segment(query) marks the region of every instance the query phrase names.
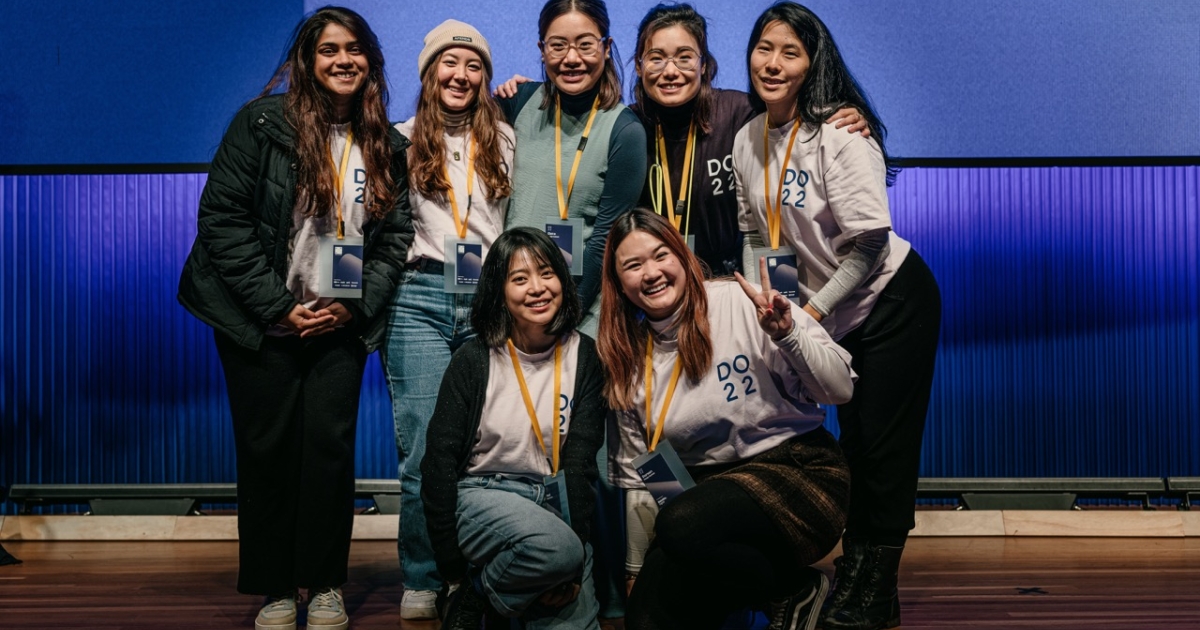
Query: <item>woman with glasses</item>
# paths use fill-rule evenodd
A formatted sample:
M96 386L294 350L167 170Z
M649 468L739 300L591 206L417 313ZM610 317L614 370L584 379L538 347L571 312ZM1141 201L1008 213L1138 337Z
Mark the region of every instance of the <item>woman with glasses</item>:
M649 162L648 178L639 206L652 208L669 219L684 236L712 276L727 275L741 268L741 236L737 221L737 203L732 161L733 141L738 130L758 113L745 92L713 88L718 66L708 49L706 20L689 4L658 4L647 13L639 25L635 57L638 80L633 89L635 104L630 106L646 127ZM869 134L864 118L851 106L834 113L831 120L836 127L846 127L849 132Z
M921 446L934 369L940 323L940 294L933 274L910 244L893 232L886 187L893 177L884 143L886 131L845 64L826 25L806 7L783 1L761 14L747 44L746 61L755 96L767 111L743 127L735 142L734 159L747 243L767 241L771 259L792 261L790 284L804 310L853 356L853 367L859 377L851 400L838 406L839 439L849 464L853 490L834 591L821 624L827 630L875 630L900 625L896 575L908 533L913 527ZM821 122L828 111L849 102L864 113L873 131L871 138L850 137Z
M644 129L634 114L621 104L620 60L610 36L610 21L604 0L549 0L541 10L538 26L545 81L525 83L499 90L501 106L514 128L517 140L513 174L513 190L506 225L548 229L568 258L574 276L583 275L578 289L585 314L580 330L595 335L603 248L609 227L617 216L635 206L646 174ZM584 251L573 251L572 235Z

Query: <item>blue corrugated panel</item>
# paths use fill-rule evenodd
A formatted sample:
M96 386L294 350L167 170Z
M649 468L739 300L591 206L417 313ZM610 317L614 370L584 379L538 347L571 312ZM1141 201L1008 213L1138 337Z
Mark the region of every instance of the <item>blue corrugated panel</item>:
M940 281L944 303L942 342L926 436L923 476L1155 476L1200 474L1200 172L1197 167L1127 168L909 169L891 192L896 229L921 251ZM4 176L0 184L0 483L233 482L235 466L223 381L208 328L185 313L174 300L178 272L194 238L196 207L204 175ZM371 360L364 380L357 467L359 477L390 477L396 473L389 405L377 360Z

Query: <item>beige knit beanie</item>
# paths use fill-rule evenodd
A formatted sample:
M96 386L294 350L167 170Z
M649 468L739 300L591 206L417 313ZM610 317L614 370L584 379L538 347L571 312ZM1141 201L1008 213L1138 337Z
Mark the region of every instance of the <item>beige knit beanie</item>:
M448 48L458 46L466 47L474 50L480 55L486 67L488 75L492 75L492 64L490 48L486 40L479 31L472 26L460 21L448 19L430 31L424 38L424 47L418 56L418 64L419 76L423 74L429 64L433 62L442 51Z

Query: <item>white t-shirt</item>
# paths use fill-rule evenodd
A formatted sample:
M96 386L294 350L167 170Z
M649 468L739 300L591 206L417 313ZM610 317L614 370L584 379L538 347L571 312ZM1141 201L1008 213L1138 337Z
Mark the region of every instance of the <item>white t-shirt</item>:
M845 132L827 123L817 127L806 125L798 131L791 156L785 155L793 123L769 131L770 162L763 167L763 129L767 114L761 114L745 125L735 137L733 158L739 203L739 228L744 232L757 230L769 245L764 177L769 177L772 204L776 198L782 163L788 164L783 179L781 245L792 247L796 251L802 304L823 288L853 247L853 240L866 231L892 227L886 189L886 166L876 140ZM864 322L879 295L904 260L912 246L891 231L888 254L870 277L823 319L822 324L837 340Z
M469 126L445 130L443 137L446 154L445 162L458 205L461 218L467 218L467 238L482 241L485 258L488 249L503 230L508 197L489 201L486 188L476 168L469 219L467 215L467 164L470 153L470 141ZM452 207L448 198L432 199L424 197L410 184L409 195L415 232L414 241L408 252L407 262L413 262L421 258L445 262L444 248L445 236L457 237ZM505 172L509 174L515 145L512 127L502 122L497 126L501 137L499 143ZM415 121L415 117L394 126L405 136L411 138Z
M480 425L468 463L467 473L478 476L498 474L540 480L551 473L549 460L554 439L566 439L575 402L575 385L580 339L578 332L571 332L562 339L562 370L559 401L554 402L551 414L555 371L554 348L532 355L517 351L546 447L544 454L535 436L507 345L489 349L489 378Z
M792 304L792 316L796 327L782 342L772 341L759 326L754 305L735 281L706 281L714 366L697 382L692 382L682 372L665 421L661 440L668 440L686 466L733 463L756 456L795 436L811 431L822 425L825 414L814 399L821 399L806 385L825 380L841 382L847 398L853 373L849 356L814 319ZM615 412L619 446L610 463L616 464L610 474L616 484L627 489L644 487L630 461L647 450L644 381L638 381L632 410ZM652 417L658 420L678 351L673 328L655 339Z
M319 259L321 236L336 236L337 214L334 209L322 217L305 216L301 208L297 207L293 209L293 222L289 237L289 255L286 285L298 302L313 311L323 309L336 299L319 296L320 278ZM351 148L341 195L341 206L344 224L344 233L347 238L362 238L366 215L364 204L366 180L366 172L359 143L355 142ZM330 136L330 149L333 168L340 167L350 123L332 125ZM277 324L268 329L268 335L281 336L293 334L289 329Z

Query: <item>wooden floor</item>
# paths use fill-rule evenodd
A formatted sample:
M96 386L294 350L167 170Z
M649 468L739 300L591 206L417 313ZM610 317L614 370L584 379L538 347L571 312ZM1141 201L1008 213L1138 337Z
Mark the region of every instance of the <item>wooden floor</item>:
M1200 628L1200 538L1097 539L992 537L988 538L911 538L902 568L901 593L904 629L937 628L1105 629ZM0 628L251 628L260 600L235 593L236 542L11 542L3 545L25 564L0 567ZM349 584L344 588L354 628L433 629L436 624L399 624L400 590L394 543L379 541L353 543ZM832 574L830 557L819 565Z

